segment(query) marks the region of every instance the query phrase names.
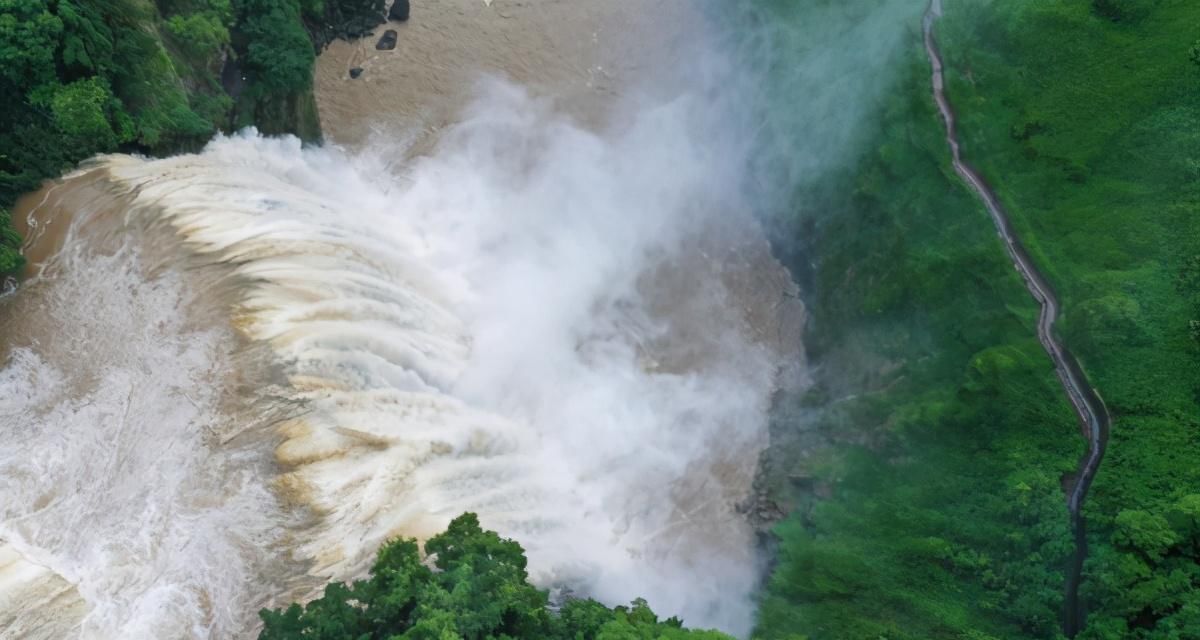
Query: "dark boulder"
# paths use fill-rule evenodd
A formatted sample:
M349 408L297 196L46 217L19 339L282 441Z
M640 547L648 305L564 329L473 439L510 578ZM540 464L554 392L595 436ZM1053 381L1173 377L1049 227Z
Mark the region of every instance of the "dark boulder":
M395 0L391 6L388 15L388 19L394 21L408 21L410 14L410 0Z
M376 50L394 50L397 43L397 31L389 29L385 31L383 36L378 41L376 44Z
M349 75L351 79L356 79L360 77L363 72L363 68L359 67L355 67L350 69L349 70Z

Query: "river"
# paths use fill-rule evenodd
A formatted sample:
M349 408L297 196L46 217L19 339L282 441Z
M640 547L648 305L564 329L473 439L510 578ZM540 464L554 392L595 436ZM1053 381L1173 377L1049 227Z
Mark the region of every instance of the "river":
M417 3L394 51L375 51L372 40L335 44L319 58L315 89L328 144L312 148L247 132L216 140L201 153L158 160L103 156L22 201L15 212L28 238L29 271L20 289L0 302L4 365L0 377L0 580L0 638L171 638L252 636L258 609L313 596L325 581L361 577L380 543L396 535L427 537L466 509L527 548L535 582L617 604L643 595L660 614L745 635L762 566L743 509L767 435L767 415L773 391L800 378L803 310L749 210L746 139L735 69L693 4L683 0L590 2L433 0Z

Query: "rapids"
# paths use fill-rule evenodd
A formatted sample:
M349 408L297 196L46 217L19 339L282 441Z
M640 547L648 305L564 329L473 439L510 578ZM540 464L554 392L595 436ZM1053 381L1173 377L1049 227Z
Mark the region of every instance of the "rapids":
M728 86L719 66L689 90L624 99L603 125L582 124L554 103L506 80L473 83L469 101L433 142L410 136L360 146L304 148L293 138L268 139L249 131L215 140L201 153L162 159L104 156L25 201L33 273L0 307L6 333L0 384L0 624L0 637L243 637L254 630L257 609L311 596L326 580L361 577L381 542L395 536L427 537L465 510L526 547L536 583L618 604L643 595L659 613L744 635L761 569L743 510L766 438L772 392L799 375L801 310L788 275L773 259L748 209L745 136L715 87Z

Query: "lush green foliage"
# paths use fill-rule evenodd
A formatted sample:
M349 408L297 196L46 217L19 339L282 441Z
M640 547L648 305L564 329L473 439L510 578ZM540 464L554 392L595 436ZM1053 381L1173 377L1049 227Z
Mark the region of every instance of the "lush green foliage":
M206 66L220 55L223 48L229 44L230 35L222 16L215 11L205 11L184 16L180 15L172 16L166 23L166 28L179 44L183 51L192 59L203 61Z
M307 89L311 86L311 72L315 54L300 20L301 7L297 0L239 0L239 12L242 35L249 41L244 68L254 76L256 90L269 95L284 95Z
M1091 3L989 3L963 0L943 25L953 98L961 107L965 149L997 187L1022 234L1059 291L1066 311L1064 333L1115 416L1108 452L1087 504L1090 554L1083 590L1092 613L1083 636L1101 638L1167 638L1200 636L1200 577L1189 555L1199 540L1182 515L1200 488L1200 347L1195 340L1200 317L1200 78L1190 51L1200 33L1200 14L1189 0L1096 0Z
M326 587L323 596L303 606L294 604L282 611L263 610L261 640L356 640L383 639L442 640L502 638L549 640L672 640L680 637L701 640L728 640L728 636L712 631L688 631L675 618L660 622L644 601L635 601L631 607L608 608L593 600L571 599L552 611L547 593L527 583L526 558L518 543L481 529L476 515L467 513L451 522L447 531L428 540L424 550L433 557L432 567L422 561L416 540L402 539L390 542L380 550L369 579L350 584L332 583Z
M782 427L808 431L798 448L776 452L788 474L805 480L803 486L776 488L795 512L779 529L779 558L760 613L758 635L765 638L900 639L1055 637L1059 625L1065 565L1073 547L1059 478L1072 470L1083 444L1032 328L1035 308L998 243L986 213L952 178L939 121L926 92L927 67L914 36L899 90L886 95L880 108L875 148L850 170L830 175L800 194L802 204L791 223L808 247L800 254L818 258L808 291L812 315L808 343L822 373L814 390L798 400L797 423Z
M915 24L893 90L878 103L874 143L851 170L831 172L798 191L780 243L807 284L812 318L808 341L820 371L815 391L794 401L800 421L779 420L775 441L796 443L776 453L776 493L796 509L780 530L779 562L763 604L758 635L769 638L1052 638L1061 624L1066 560L1072 548L1062 490L1084 444L1032 328L1034 306L1007 261L989 219L949 169L940 123L931 104L928 70ZM1185 0L1064 2L955 0L939 27L966 154L999 190L1031 252L1060 292L1066 309L1062 330L1117 418L1107 455L1086 508L1091 555L1084 579L1089 638L1200 638L1196 531L1189 516L1200 483L1198 343L1200 332L1200 181L1200 94L1192 50L1198 34L1194 4ZM785 108L804 96L772 95Z

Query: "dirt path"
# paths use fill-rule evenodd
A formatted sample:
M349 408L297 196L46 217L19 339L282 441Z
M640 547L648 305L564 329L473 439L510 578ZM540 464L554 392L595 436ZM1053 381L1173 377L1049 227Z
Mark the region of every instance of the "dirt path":
M1028 289L1040 306L1036 335L1055 365L1056 373L1079 420L1082 433L1087 440L1088 448L1079 465L1074 483L1067 496L1067 504L1076 540L1076 550L1067 578L1066 610L1064 614L1064 633L1072 638L1083 625L1083 611L1079 601L1078 592L1083 563L1087 553L1085 527L1081 508L1105 452L1111 419L1098 393L1090 384L1075 358L1065 348L1056 334L1054 326L1059 314L1060 304L1052 288L1026 251L996 195L976 170L962 159L955 126L955 115L945 93L944 66L933 33L933 25L942 13L941 0L932 0L923 20L924 44L932 66L933 94L946 128L946 138L951 150L953 169L981 200L992 218L1013 264L1024 280Z

